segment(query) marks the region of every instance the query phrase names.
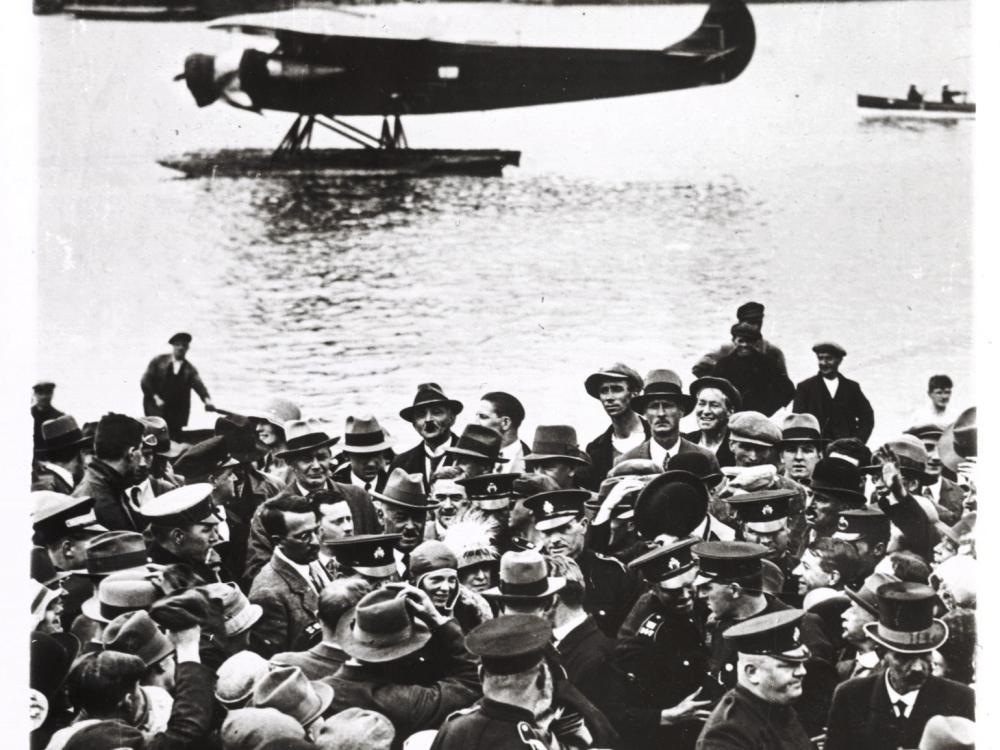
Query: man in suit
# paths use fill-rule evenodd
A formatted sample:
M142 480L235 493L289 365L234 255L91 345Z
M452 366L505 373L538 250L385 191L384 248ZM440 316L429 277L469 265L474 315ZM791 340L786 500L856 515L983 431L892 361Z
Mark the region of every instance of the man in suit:
M358 416L347 416L342 445L342 456L345 461L331 476L337 482L358 487L369 493L373 490L382 491L388 477L388 468L394 456L391 442L374 415L367 414Z
M72 416L63 415L42 423L41 429L42 439L41 447L36 449L36 460L33 472L32 490L46 490L70 495L76 485L83 477L84 469L82 450L87 443L92 441L85 437Z
M947 628L941 620L933 617L935 593L928 585L905 582L891 582L883 585L876 591L879 603L878 621L865 624L864 631L885 651L882 659L884 671L843 682L834 693L827 730L826 750L895 750L900 747L917 747L927 721L934 715L959 716L974 720L975 694L968 686L931 675L931 653L947 640Z
M645 388L642 394L631 399L630 408L636 413L644 416L651 428L651 437L621 456L620 461L635 459L647 459L666 470L669 458L680 452L701 452L710 457L715 457L712 452L680 436L680 420L693 410L695 401L693 397L683 392L681 380L674 371L664 369L652 370L647 376Z
M190 334L182 332L173 335L168 342L172 347L172 353L153 357L141 379L144 414L148 416L160 416L166 421L172 438L177 439L180 432L187 424L190 412L190 394L193 389L203 401L206 411L214 411L214 406L209 394L196 369L186 358L192 339Z
M812 348L817 356L819 373L799 383L795 390L792 410L797 413L809 413L815 416L819 422L823 438L830 440L847 437L856 437L866 443L873 431L874 417L871 405L857 382L846 378L838 372L846 352L842 346L832 342L819 342Z
M586 446L586 452L591 458L591 467L585 471L585 478L579 485L596 492L618 458L651 437L648 423L631 408L631 400L642 392L644 382L636 371L622 363L615 363L588 376L584 382L585 391L593 398L599 400L611 423L607 429Z
M399 467L392 471L383 493L373 492L373 501L385 532L389 534L400 534L398 550L406 556L423 541L428 511L436 509L437 504L431 502L418 474L408 474Z
M966 494L958 484L943 475L941 459L938 450L938 444L943 434L943 429L937 424L927 423L913 426L906 430L906 434L912 435L922 442L928 455L925 467L925 474L935 481L922 487L922 494L933 502L942 523L949 526L957 523L963 513L963 502Z
M300 666L307 679L314 681L332 677L342 665L349 658L337 642L336 631L342 616L353 608L371 588L364 580L358 577L336 579L323 589L319 597L318 612L322 635L321 642L307 650L282 652L274 654L269 661L272 666Z
M142 531L146 525L135 497L130 497L125 490L131 490L138 496L138 490L135 486L146 478L149 465L147 454L142 450L144 428L141 422L125 415L110 413L103 416L98 424L95 436L95 457L86 468L83 478L71 494L76 497L91 497L95 503L95 513L99 523L109 530Z
M715 453L719 466L731 466L735 464L735 459L729 444L729 418L736 412L742 410L742 401L739 391L726 379L706 376L697 379L689 386L689 390L695 401L694 412L699 429L683 435L687 440Z
M419 385L412 404L399 412L401 419L411 423L422 439L416 446L398 455L391 464L390 471L399 468L410 474L419 474L422 478L425 489L429 488L431 476L436 469L451 462L445 452L458 441L458 436L451 430L457 416L463 409L462 403L445 395L437 383L425 383Z
M519 400L511 394L500 391L493 391L482 395L476 414L476 419L480 425L492 429L501 435L501 448L500 453L505 462L499 462L490 470L498 473L523 473L525 469L524 457L530 450L527 444L519 438L519 429L525 417L525 409Z
M268 500L261 508L260 518L266 532L270 535L274 549L271 559L254 578L249 594L250 601L261 606L263 613L252 629L261 655L267 658L280 651L296 651L308 649L319 643L321 632L318 616L319 593L331 579L317 562L319 547L317 518L311 504L302 497L288 496Z

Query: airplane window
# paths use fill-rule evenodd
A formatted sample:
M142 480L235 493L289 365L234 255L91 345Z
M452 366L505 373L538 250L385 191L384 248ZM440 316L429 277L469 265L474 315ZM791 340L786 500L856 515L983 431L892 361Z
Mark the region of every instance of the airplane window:
M459 78L459 68L456 66L442 66L438 68L438 73L439 79L449 79L453 80Z

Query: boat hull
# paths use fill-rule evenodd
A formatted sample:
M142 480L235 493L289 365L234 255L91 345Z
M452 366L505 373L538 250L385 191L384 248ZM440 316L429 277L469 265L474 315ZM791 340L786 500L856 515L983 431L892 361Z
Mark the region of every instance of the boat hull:
M977 106L973 103L947 103L930 101L912 102L904 98L900 99L858 94L857 99L857 107L864 109L877 110L884 114L897 113L909 116L937 116L960 117L975 116Z

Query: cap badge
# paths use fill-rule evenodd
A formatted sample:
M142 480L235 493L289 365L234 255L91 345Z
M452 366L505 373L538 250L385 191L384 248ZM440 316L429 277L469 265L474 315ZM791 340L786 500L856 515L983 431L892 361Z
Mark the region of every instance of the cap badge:
M680 561L675 557L670 557L668 564L668 569L673 570L680 569L681 565Z
M554 513L555 507L550 501L546 501L543 505L543 512L547 515Z
M837 527L839 531L847 531L849 528L849 523L846 517L841 516L838 520Z
M372 555L376 559L380 559L384 558L386 554L385 550L381 547L377 547Z
M493 482L491 482L487 485L486 490L487 494L496 494L498 491L498 486Z
M761 512L762 516L769 516L773 515L774 511L773 506L767 504L762 507Z

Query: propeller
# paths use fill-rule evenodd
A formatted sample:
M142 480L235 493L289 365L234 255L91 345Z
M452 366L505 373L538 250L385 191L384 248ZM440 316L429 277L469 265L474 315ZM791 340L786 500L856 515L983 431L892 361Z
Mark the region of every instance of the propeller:
M239 71L239 59L232 60L200 53L193 53L185 59L184 72L174 76L174 81L184 81L199 107L206 107L220 99L237 108L260 113L260 109L255 106L240 86Z

